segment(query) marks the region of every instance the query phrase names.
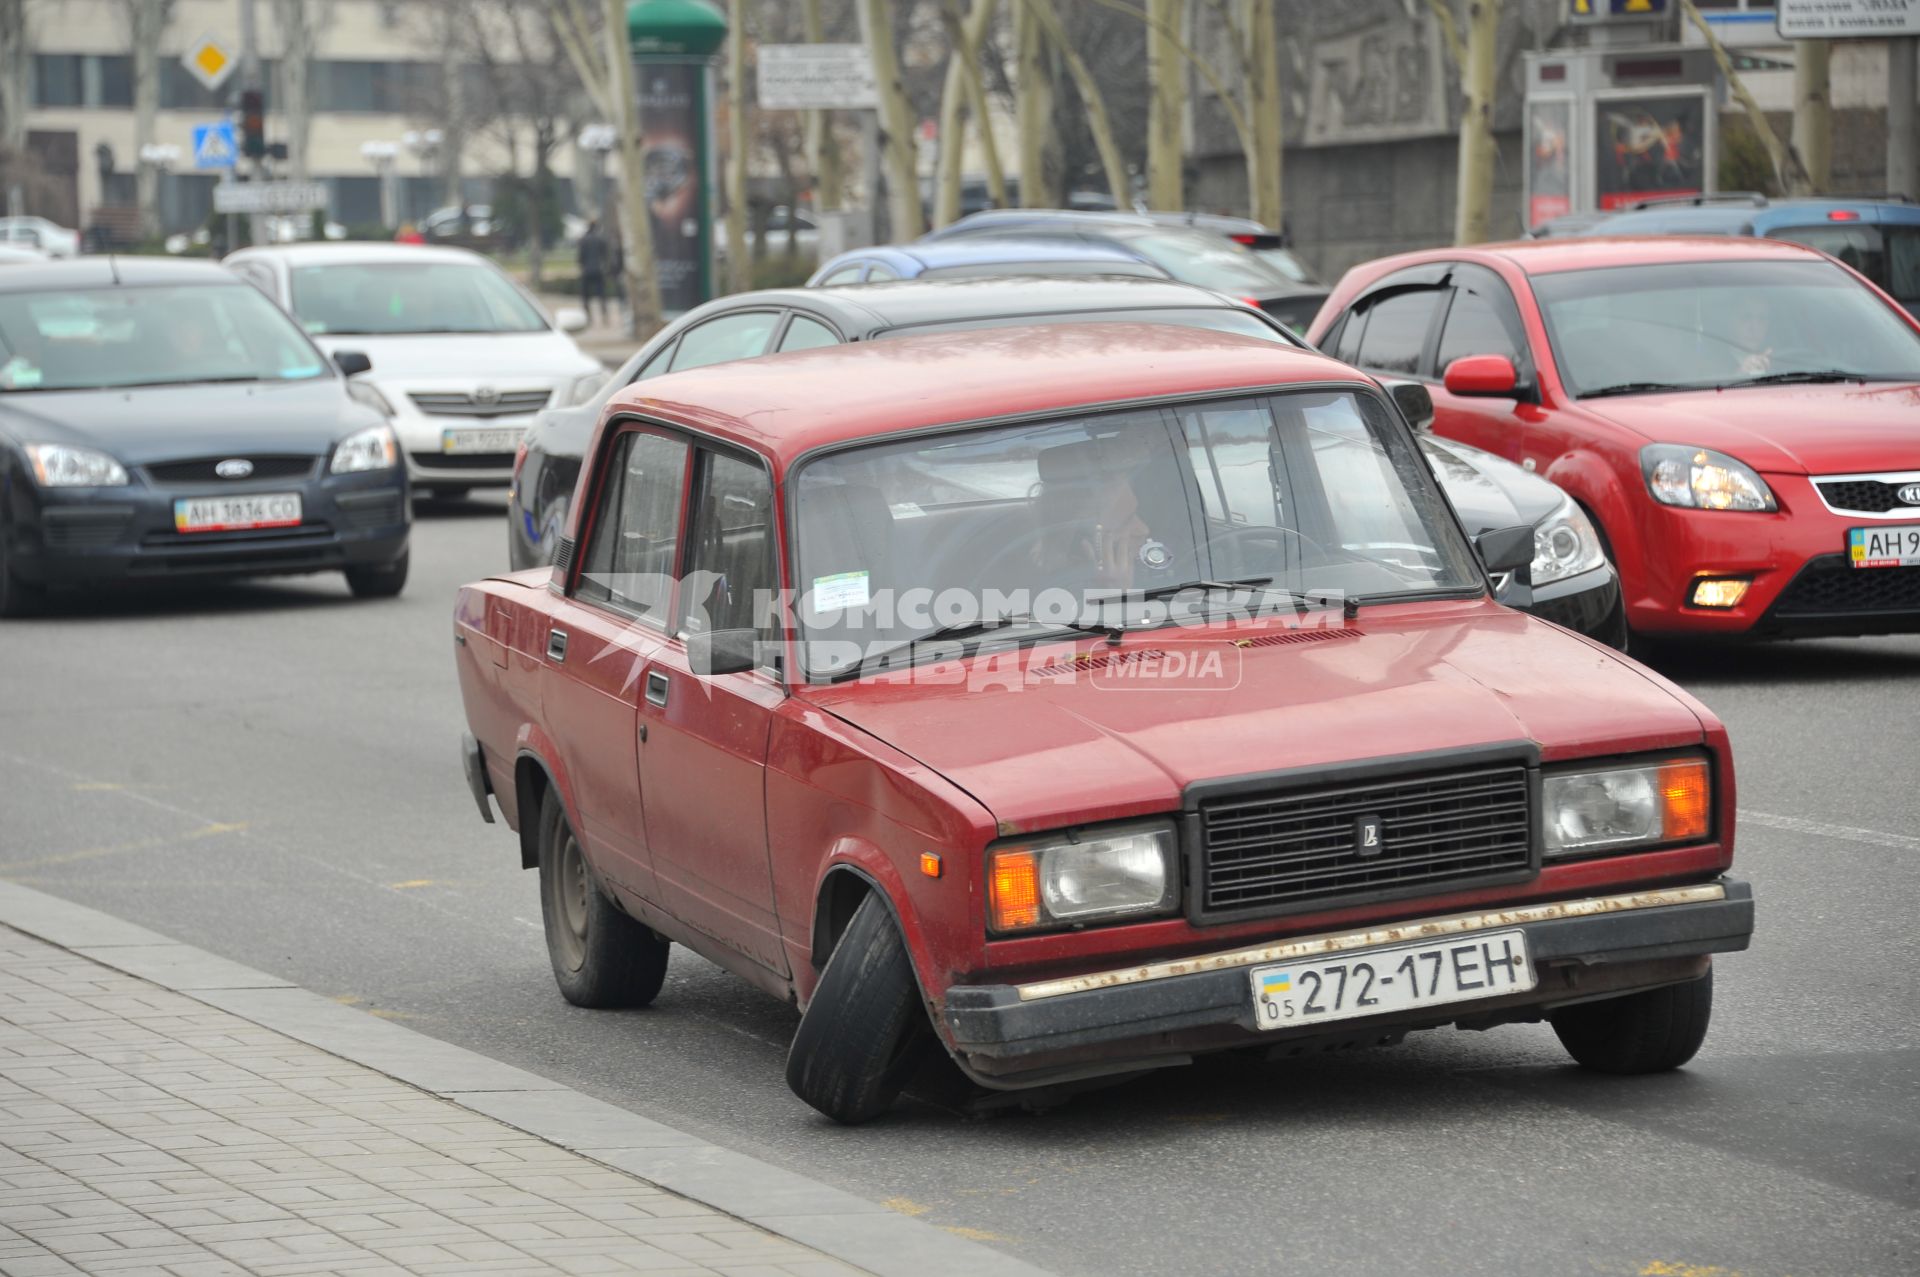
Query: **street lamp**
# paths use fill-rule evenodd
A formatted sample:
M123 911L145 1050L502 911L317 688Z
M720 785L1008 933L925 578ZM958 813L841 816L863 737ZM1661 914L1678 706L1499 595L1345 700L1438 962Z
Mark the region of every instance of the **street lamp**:
M618 144L617 131L612 124L594 123L582 127L576 138L579 147L593 155L594 204L602 221L608 221L606 157Z
M371 140L361 144L360 153L363 159L373 167L380 180L380 204L382 225L390 228L397 225L397 211L395 163L400 149L396 142L384 140Z

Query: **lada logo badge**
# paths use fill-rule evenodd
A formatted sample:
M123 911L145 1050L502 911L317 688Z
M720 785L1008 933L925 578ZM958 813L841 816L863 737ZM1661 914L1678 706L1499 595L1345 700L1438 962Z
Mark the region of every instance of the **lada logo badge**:
M250 460L242 458L235 458L219 461L214 468L215 474L223 479L240 479L248 477L253 473L254 467Z
M1920 505L1920 482L1902 486L1897 492L1898 499L1904 503L1911 505Z
M1377 855L1384 849L1382 819L1377 815L1364 815L1356 818L1354 822L1354 850L1360 857L1369 857Z

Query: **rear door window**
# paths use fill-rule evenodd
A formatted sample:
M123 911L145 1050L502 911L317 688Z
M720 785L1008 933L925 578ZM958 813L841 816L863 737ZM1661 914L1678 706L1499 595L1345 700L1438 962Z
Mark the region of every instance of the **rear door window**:
M839 344L839 339L835 331L823 323L795 313L779 345L779 351L784 352L833 346Z
M677 371L758 356L764 353L779 318L778 311L758 311L727 315L696 326L683 335L671 362L671 370Z

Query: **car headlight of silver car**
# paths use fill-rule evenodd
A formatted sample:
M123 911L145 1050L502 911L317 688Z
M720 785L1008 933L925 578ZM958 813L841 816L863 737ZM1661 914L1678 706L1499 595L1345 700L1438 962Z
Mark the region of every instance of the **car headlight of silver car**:
M1544 855L1549 859L1623 852L1705 839L1711 830L1712 798L1711 768L1707 759L1697 754L1604 766L1550 771L1543 778Z
M1569 496L1550 514L1534 526L1535 555L1530 568L1529 580L1536 586L1566 578L1600 567L1605 561L1605 555L1595 529L1583 510Z
M336 474L377 470L392 467L398 459L398 449L393 431L387 426L381 425L364 429L349 436L336 446L329 468L330 473Z
M1731 456L1707 449L1673 444L1652 444L1641 449L1640 457L1644 477L1651 495L1658 502L1672 506L1710 510L1763 512L1777 510L1777 503L1767 484L1755 470Z
M36 481L41 487L98 487L127 485L130 479L125 468L113 457L99 450L63 444L28 444L25 449Z
M1074 830L996 844L988 852L989 923L997 935L1170 913L1178 899L1177 836L1172 821L1159 820Z
M575 379L569 387L562 406L577 406L590 402L608 382L609 374L604 371L596 371Z

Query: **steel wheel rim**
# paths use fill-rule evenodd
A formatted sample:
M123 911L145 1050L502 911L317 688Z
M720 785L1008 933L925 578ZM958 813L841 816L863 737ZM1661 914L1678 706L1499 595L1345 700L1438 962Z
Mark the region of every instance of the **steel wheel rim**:
M554 940L564 964L569 970L578 970L584 963L588 930L589 898L588 893L592 890L578 842L570 830L562 831L551 888L554 923Z

